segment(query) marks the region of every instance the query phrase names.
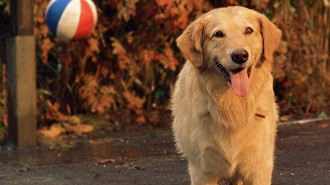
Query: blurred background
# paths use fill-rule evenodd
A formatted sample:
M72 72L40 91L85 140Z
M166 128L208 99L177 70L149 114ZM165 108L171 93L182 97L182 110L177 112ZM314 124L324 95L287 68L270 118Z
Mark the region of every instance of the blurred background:
M273 65L274 85L280 111L281 121L311 117L325 118L330 112L330 61L329 57L330 5L328 0L202 0L94 0L98 13L98 24L90 37L78 41L62 42L51 34L45 22L45 13L49 0L35 0L34 11L37 69L37 110L38 128L48 128L55 124L64 123L74 125L82 122L87 124L89 119L101 120L113 130L120 131L133 126L147 126L156 127L170 124L169 100L177 74L185 61L175 44L175 40L182 32L190 22L200 15L214 8L232 5L239 5L254 9L264 14L278 26L283 32L282 40L277 50ZM7 0L0 0L0 73L1 77L0 86L0 141L6 136L8 125L6 115L6 71L5 40L9 34L9 9ZM93 127L97 127L97 123L92 123Z

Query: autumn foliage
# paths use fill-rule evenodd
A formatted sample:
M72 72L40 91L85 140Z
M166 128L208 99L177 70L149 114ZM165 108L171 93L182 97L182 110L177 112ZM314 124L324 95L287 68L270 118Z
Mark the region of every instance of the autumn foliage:
M152 114L159 113L154 111L166 109L171 90L180 65L183 61L175 46L175 37L189 24L191 17L195 17L207 10L206 2L202 1L132 0L96 1L99 15L99 22L95 30L89 38L68 43L61 42L51 35L45 23L44 14L48 1L38 0L35 5L36 15L35 19L38 56L38 79L40 116L43 121L48 120L47 115L49 100L60 105L59 111L68 114L86 113L105 114L118 119L118 115L126 116L132 113L134 118L133 122L143 123L152 121L160 122L156 119L150 120Z
M176 38L190 22L198 16L215 7L231 5L241 5L255 9L265 14L276 23L283 32L283 38L277 52L274 65L275 90L279 98L278 101L283 114L309 114L329 110L330 93L329 30L329 6L323 0L311 1L275 1L261 0L257 1L245 0L227 0L221 1L209 0L95 0L100 20L90 38L66 43L58 40L50 33L45 22L45 10L48 4L49 0L35 0L35 34L37 42L37 56L38 116L40 125L51 123L62 115L80 114L84 113L105 115L113 122L124 120L131 123L147 123L158 124L161 120L161 112L168 109L169 98L178 72L184 60L177 48L175 42ZM6 35L6 29L0 28L1 36ZM0 48L3 52L4 41L2 36ZM6 11L3 7L0 12L7 17ZM1 26L8 19L2 19ZM54 106L59 113L54 113ZM1 54L1 64L4 56Z

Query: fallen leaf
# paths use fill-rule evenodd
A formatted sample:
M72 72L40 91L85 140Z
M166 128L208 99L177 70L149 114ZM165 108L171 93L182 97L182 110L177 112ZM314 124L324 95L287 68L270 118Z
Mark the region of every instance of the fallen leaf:
M317 127L320 128L325 128L329 126L328 124L318 124Z
M82 135L84 133L88 133L93 131L94 129L94 127L90 125L85 124L81 124L71 125L67 123L63 123L63 125L68 132L72 132L76 135Z
M65 131L65 128L62 127L61 124L57 123L58 124L53 124L49 129L45 128L42 129L38 131L40 132L40 133L46 137L53 138L60 135L60 134L65 133L66 129Z
M75 116L70 116L68 119L69 124L72 124L70 125L81 123L81 121L79 117Z
M100 164L113 163L117 162L121 160L121 158L107 158L105 159L98 159L97 162L98 163Z

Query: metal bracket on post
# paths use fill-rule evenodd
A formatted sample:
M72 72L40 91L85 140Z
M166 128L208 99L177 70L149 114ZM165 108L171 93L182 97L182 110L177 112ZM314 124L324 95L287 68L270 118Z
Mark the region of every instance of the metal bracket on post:
M7 40L6 45L7 67L7 77L8 99L7 103L8 113L8 120L9 140L15 144L19 148L25 148L33 146L36 146L37 141L36 130L36 72L35 39L33 32L34 27L33 18L33 0L10 0L11 31L11 35Z

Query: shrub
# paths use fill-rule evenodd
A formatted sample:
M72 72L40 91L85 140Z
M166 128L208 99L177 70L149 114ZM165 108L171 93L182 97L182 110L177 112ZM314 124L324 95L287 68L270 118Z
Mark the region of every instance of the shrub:
M222 1L208 0L130 0L94 1L98 8L99 20L95 30L89 38L65 43L60 41L51 35L45 23L45 10L49 0L35 0L35 34L37 42L37 63L38 111L39 125L51 123L55 119L50 112L49 106L56 107L57 111L68 114L88 113L109 115L115 122L119 115L127 116L132 113L137 116L132 120L127 120L140 123L160 121L157 113L168 108L168 102L176 76L184 60L175 44L175 39L192 20L203 13L215 7L230 5L242 5L256 9L265 14L278 25L283 32L283 38L277 52L274 64L275 88L282 114L295 114L304 115L329 110L330 95L329 28L329 6L322 0L312 1L274 1L228 0ZM0 0L0 11L2 18L0 22L0 62L4 67L4 40L8 33L8 21L7 0ZM4 127L3 118L5 114L4 103L0 103L0 129ZM0 102L4 99L3 79L1 83ZM3 66L0 73L6 74Z

